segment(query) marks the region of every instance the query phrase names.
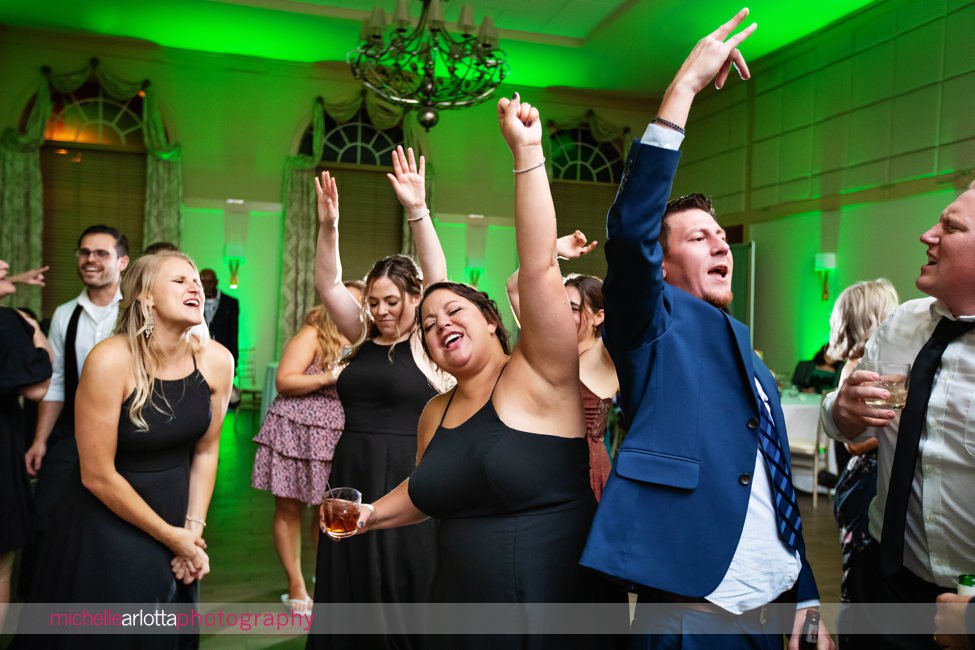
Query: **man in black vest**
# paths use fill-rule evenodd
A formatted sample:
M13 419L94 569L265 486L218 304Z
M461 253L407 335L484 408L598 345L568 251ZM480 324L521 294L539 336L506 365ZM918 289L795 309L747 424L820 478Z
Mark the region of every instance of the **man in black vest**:
M75 252L79 276L85 288L78 297L57 307L52 318L49 334L54 359L52 380L47 393L38 407L37 423L33 443L25 454L27 473L38 478L35 494L39 533L46 529L67 480L77 470L78 458L74 434L74 398L83 365L90 351L96 344L110 336L115 328L121 296L119 286L121 273L129 263L128 239L116 229L106 225L92 225L80 235ZM37 546L35 542L25 552L21 570L20 588L25 594L33 571L31 558Z

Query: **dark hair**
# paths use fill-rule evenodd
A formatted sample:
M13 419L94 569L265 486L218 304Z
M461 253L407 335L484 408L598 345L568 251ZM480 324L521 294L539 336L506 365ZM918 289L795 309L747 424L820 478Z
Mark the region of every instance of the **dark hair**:
M98 224L87 227L79 236L77 246L80 247L83 239L87 236L93 234L105 234L110 235L115 238L115 246L118 257L129 256L129 243L126 236L113 227L102 224Z
M146 255L156 254L163 251L174 252L180 252L179 246L167 241L159 241L151 244L145 248L144 253Z
M602 279L593 276L573 273L568 275L564 279L564 285L567 287L571 286L578 290L581 298L581 307L587 307L594 313L604 309L604 303L602 289ZM599 326L594 326L594 335L599 336Z
M469 285L446 281L442 281L427 287L417 308L417 325L422 326L422 308L425 301L433 292L443 289L451 292L469 301L475 305L488 322L496 326L495 333L502 350L506 355L510 353L509 336L502 320L496 303L486 294ZM421 335L421 342L424 350L429 357L429 351L425 338Z
M660 244L665 255L668 253L669 245L668 241L670 229L668 222L668 217L672 214L689 210L697 209L706 212L716 219L716 214L710 198L703 194L699 193L691 193L671 200L667 203L662 221L659 237Z

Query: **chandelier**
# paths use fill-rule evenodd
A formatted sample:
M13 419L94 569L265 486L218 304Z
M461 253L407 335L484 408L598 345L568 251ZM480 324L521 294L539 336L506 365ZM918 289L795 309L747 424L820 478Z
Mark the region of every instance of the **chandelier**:
M419 111L418 120L427 131L439 121L438 110L465 108L486 101L508 73L504 52L498 48L497 33L490 16L484 18L476 35L472 8L468 4L462 7L458 24L459 34L451 35L446 28L440 0L422 0L423 7L418 24L412 26L405 0L398 0L392 23L388 24L383 8L377 8L364 20L357 47L349 52L347 59L353 73L365 86L385 99Z

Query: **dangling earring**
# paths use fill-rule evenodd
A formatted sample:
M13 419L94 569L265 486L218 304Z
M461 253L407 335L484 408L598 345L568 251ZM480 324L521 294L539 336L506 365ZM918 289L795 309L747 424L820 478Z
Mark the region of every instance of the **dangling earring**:
M144 332L145 338L148 339L150 338L154 330L154 319L150 310L147 317Z

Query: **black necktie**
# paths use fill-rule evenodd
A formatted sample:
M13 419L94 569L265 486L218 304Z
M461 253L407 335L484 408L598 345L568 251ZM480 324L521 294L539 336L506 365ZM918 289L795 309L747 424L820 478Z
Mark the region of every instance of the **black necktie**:
M935 374L940 366L942 356L949 343L975 327L975 322L956 321L943 317L936 327L932 335L919 352L911 368L907 398L898 429L895 453L890 475L884 514L881 547L882 570L888 575L895 573L902 567L906 518L921 437Z

